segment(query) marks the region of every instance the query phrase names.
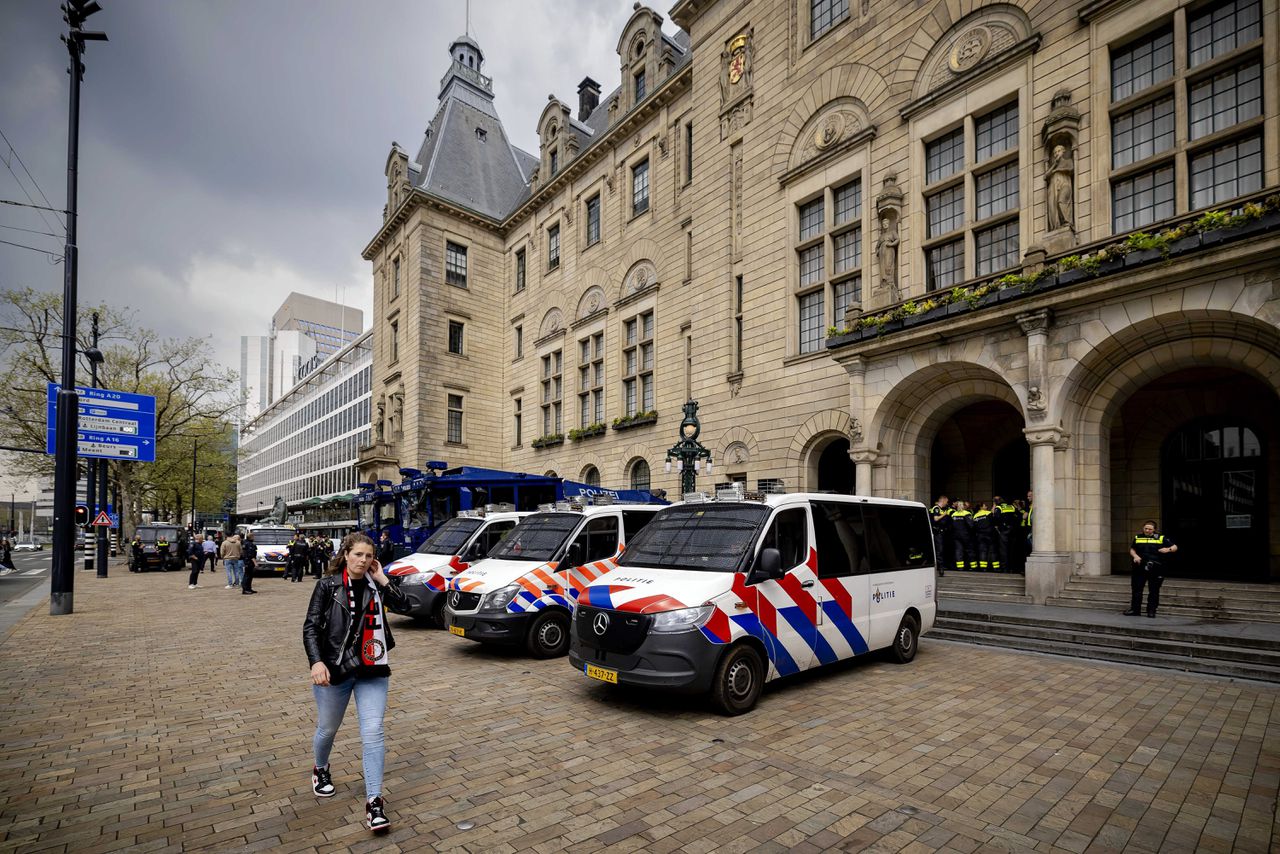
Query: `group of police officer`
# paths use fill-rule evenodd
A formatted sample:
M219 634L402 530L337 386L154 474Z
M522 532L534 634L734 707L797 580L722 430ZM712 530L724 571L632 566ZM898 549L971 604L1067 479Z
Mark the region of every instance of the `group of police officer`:
M980 502L975 509L971 502L958 500L953 503L947 495L940 495L929 510L939 571L949 568L968 571L1007 573L1022 572L1031 547L1032 494L1028 491L1026 502L1009 503L996 494L991 503Z
M288 564L285 577L292 582L301 582L306 574L319 578L323 573L326 565L333 554L333 545L332 541L317 534L308 537L298 531L287 545L288 556Z

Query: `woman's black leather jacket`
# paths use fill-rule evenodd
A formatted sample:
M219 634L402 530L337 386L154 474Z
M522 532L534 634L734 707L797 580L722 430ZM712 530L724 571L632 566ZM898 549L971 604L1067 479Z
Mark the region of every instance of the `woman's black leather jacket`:
M344 645L351 636L351 614L342 581L342 574L323 576L315 585L303 627L303 643L311 666L322 661L331 667L340 662ZM386 610L404 614L411 606L405 594L395 585L377 586L383 602L383 621L388 651L394 648L395 643L390 626L386 619ZM362 613L367 606L367 601L357 604L358 613ZM371 577L365 576L374 584Z

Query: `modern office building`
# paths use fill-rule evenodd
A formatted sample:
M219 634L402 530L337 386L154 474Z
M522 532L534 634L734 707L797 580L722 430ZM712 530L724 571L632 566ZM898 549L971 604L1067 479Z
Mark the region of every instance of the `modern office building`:
M1278 0L981 1L679 0L670 35L659 12L639 4L619 34L616 56L570 60L617 64L621 84L609 93L585 76L575 105L552 96L541 109L536 153L515 148L500 121L480 45L466 36L452 42L438 100L425 134L416 150L392 146L383 165L387 203L364 251L374 278L372 399L386 403L360 463L363 481L440 459L676 491L678 474L661 471L687 399L699 401L702 436L724 478L930 501L939 492L976 502L1034 492L1033 545L1024 585L1035 602L1051 596L1072 576L1128 571L1127 543L1148 517L1183 546L1173 571L1240 580L1280 579L1280 12Z
M355 491L357 483L355 464L359 448L370 443L371 333L364 333L328 358L243 427L240 434L241 459L238 465L236 513L242 517L254 517L270 512L277 496L291 505Z
M241 392L244 403L237 425L241 427L262 412L269 403L271 361L270 354L270 338L266 336L241 336L240 373Z

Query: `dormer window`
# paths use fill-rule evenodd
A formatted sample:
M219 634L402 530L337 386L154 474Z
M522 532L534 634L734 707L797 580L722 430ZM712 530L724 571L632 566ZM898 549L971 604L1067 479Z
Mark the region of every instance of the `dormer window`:
M638 103L643 100L646 94L646 72L642 69L634 75L634 102Z
M549 158L550 171L552 175L556 174L559 168L558 151L553 149L550 153Z

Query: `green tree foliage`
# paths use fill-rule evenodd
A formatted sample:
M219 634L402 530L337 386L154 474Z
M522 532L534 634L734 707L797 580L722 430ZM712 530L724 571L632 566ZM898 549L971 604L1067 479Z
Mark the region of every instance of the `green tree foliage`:
M100 319L100 346L106 361L98 367L100 387L157 397L156 463L108 462L110 479L120 486L126 536L138 524L142 510L155 509L176 519L190 509L193 443L199 445L196 474L198 511L219 512L223 500L233 494L235 479L234 429L231 420L240 403L237 373L214 362L208 338L167 339L137 323L132 313L106 306L81 308L75 332L80 352L91 345L91 316L96 310ZM60 381L62 325L60 296L27 289L0 290L0 386L6 390L0 421L0 444L31 448L45 447L47 383ZM46 476L53 472L54 458L39 454L16 454L13 462L19 473ZM81 353L77 367L77 384L88 385L91 366Z

